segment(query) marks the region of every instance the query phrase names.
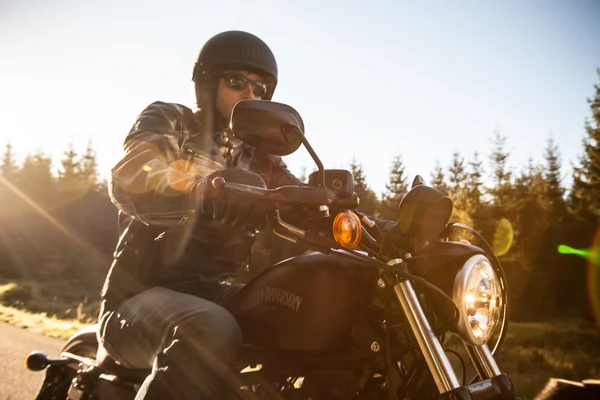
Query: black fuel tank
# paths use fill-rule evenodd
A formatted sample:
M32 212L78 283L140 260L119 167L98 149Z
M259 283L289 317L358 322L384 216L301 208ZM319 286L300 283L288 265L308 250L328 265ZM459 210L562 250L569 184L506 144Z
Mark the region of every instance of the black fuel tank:
M310 253L286 260L262 272L243 288L230 303L228 307L240 324L244 335L244 343L274 350L299 351L308 352L338 349L349 344L355 321L364 314L371 304L377 281L377 271L332 255L317 253Z

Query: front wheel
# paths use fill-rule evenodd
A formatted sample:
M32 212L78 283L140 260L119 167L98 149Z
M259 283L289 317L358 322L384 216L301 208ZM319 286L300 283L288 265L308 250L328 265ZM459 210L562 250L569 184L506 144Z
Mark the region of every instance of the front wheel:
M79 368L79 362L73 361L72 363L60 365L50 365L46 370L46 375L40 391L35 400L64 399L69 399L68 394L73 380L76 376ZM68 339L61 351L61 354L66 352L94 360L98 349L98 343L96 337L97 325L92 325L81 330Z

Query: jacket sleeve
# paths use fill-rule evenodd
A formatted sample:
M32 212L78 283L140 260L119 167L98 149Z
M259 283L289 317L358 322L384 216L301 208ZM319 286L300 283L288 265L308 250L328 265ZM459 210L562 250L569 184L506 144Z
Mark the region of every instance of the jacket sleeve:
M287 166L284 162L280 157L273 157L273 165L271 178L268 187L273 188L290 185L297 185L304 186L307 185L295 176L289 170Z
M191 194L191 189L202 177L192 161L184 159L181 144L184 140L184 118L185 108L179 105L156 102L149 105L138 117L124 142L124 156L112 170L109 185L109 192L112 202L124 213L149 225L173 225L195 213L196 203Z

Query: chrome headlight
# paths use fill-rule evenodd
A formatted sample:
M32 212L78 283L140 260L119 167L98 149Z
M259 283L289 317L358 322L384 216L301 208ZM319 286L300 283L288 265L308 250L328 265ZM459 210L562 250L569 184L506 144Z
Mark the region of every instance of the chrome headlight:
M453 299L459 310L459 318L457 326L457 330L461 337L471 344L479 346L488 342L500 319L503 304L502 303L503 296L501 283L489 260L484 255L475 255L468 259L456 276L453 289Z

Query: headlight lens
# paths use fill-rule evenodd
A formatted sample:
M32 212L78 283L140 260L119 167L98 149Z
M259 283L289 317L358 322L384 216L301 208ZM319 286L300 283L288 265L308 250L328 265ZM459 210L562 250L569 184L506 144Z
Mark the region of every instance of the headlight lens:
M488 342L492 335L499 321L502 309L502 288L501 283L489 260L484 255L477 255L470 257L457 275L454 283L453 298L459 309L460 314L457 329L458 333L471 344L479 346Z

